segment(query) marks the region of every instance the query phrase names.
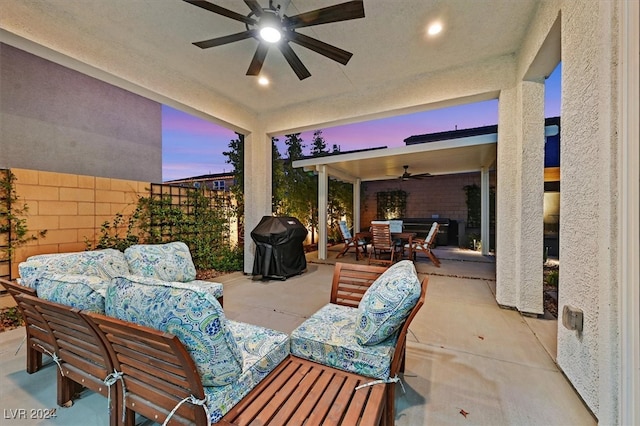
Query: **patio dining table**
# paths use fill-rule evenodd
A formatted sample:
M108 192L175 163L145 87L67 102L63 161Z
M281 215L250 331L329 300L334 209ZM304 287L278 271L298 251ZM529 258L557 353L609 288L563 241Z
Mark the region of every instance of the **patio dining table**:
M414 232L392 232L391 235L393 241L398 241L403 247L405 243L406 244L412 245L412 240L417 234ZM365 240L368 244L372 239L372 234L368 231L356 233L355 240ZM359 260L358 251L356 249L356 260ZM367 251L365 244L364 255ZM411 253L409 253L409 258L411 257ZM403 258L404 256L404 249L403 251Z

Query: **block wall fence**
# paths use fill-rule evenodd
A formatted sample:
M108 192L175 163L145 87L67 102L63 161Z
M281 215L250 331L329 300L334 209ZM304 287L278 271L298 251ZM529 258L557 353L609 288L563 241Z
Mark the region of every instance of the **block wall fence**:
M28 209L26 225L30 233L36 235L43 230L47 230L46 236L27 243L16 250L11 266L11 277L18 277L18 264L30 256L40 254L79 251L86 250L86 239L94 244L101 225L106 221L111 222L118 212L126 216L134 211L139 197L148 196L150 183L146 182L31 170L14 168L10 171L16 176L15 187L20 204L27 203Z

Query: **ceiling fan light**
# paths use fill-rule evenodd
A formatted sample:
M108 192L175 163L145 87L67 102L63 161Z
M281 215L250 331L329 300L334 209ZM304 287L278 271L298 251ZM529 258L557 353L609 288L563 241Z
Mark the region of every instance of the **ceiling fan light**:
M279 17L274 13L264 11L266 12L261 16L259 24L259 32L260 38L266 42L271 43L275 43L279 41L282 37L282 23Z
M266 26L261 28L259 33L261 38L265 41L271 43L276 43L281 39L282 35L280 30L270 26Z

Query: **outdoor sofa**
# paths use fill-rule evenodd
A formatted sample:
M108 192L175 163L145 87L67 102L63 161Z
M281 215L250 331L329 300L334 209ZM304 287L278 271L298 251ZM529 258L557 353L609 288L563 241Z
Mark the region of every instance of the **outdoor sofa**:
M401 262L390 268L340 264L335 267L330 304L309 318L291 336L258 326L228 320L216 296L216 288L205 284L166 282L153 278L129 275L112 279L104 294L105 315L94 310L73 308L61 298L66 292L45 292L45 298L53 293L59 300L38 302L39 298L32 295L16 296L18 303L35 312L50 331L61 325L50 323L57 317L81 318L87 326L75 325L85 333L93 334L93 338L83 337L62 339L57 331L52 353L61 370L72 364L64 358L67 352L81 353L86 341L94 341L93 357L105 352L97 342L101 342L107 350L103 362L93 362L113 371L104 378L104 389L96 379L100 394L106 390L111 410L111 424L132 424L136 412L156 422L198 424L219 423L239 425L277 413L281 416L304 416L306 424L323 424L331 418L338 424L348 424L356 419L358 424L393 424L395 391L398 373L403 371L407 329L424 301L427 279L419 283L411 262ZM63 381L67 393L71 388L70 381L84 381L80 370L78 375ZM335 381L340 381L339 403L330 396ZM313 386L308 385L318 374L336 380L317 380ZM341 318L327 316L327 309L334 311L336 306ZM380 309L379 303L384 299L395 307ZM292 397L283 399L283 389L289 389ZM377 318L370 323L362 320L370 314ZM69 312L55 314L56 309Z

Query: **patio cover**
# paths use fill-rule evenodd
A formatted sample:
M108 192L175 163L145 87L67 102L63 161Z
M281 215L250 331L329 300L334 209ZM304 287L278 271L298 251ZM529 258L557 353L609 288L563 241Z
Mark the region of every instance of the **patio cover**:
M411 174L429 173L437 175L477 172L481 172L481 197L482 201L481 214L481 234L483 254L488 254L489 240L489 172L495 165L497 154L497 133L412 145L403 147L370 150L293 161L293 167L302 167L307 171L314 171L319 175L318 186L319 236L318 253L319 259L327 259L327 217L328 177L354 183L354 213L354 229L360 229L360 184L364 181L384 180L395 179L402 174L404 165L408 165Z

